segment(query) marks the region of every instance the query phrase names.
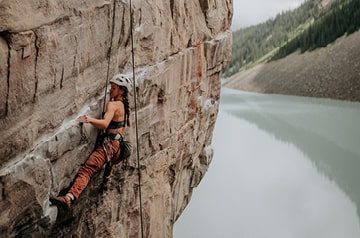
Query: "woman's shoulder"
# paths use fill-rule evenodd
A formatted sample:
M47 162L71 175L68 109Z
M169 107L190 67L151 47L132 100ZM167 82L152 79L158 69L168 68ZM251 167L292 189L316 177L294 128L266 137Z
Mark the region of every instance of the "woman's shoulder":
M107 104L108 107L113 108L117 108L125 105L123 103L122 101L109 101Z
M108 101L107 104L110 105L121 105L124 103L122 101L118 100L114 101L116 100L112 101Z

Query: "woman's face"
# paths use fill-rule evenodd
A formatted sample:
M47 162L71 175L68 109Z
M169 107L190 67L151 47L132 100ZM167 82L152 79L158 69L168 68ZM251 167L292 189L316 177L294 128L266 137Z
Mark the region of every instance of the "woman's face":
M110 92L110 98L114 98L118 96L121 90L119 89L118 85L114 84L116 83L111 83Z

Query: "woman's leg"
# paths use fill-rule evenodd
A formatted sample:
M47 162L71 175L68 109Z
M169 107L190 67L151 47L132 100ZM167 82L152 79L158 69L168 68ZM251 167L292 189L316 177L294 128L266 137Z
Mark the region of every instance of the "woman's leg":
M54 197L50 197L50 201L55 205L61 206L66 209L69 209L73 200L78 198L89 182L93 175L101 169L107 160L108 154L113 154L118 151L120 146L118 141L109 141L109 145L107 149L108 153L107 154L102 145L97 147L92 153L84 164L80 168L72 186L66 195L61 197L56 196Z
M80 168L72 186L69 191L74 197L76 199L78 198L81 193L85 188L92 177L92 176L102 168L105 163L107 159L106 157L106 153L103 148L103 146L98 146L92 153L85 163Z

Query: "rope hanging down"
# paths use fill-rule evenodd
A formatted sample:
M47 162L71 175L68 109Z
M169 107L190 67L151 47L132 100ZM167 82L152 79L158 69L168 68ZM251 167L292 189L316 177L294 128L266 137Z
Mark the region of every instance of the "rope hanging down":
M110 39L110 43L107 54L107 61L108 59L107 69L106 82L105 87L104 98L102 111L103 115L105 111L106 100L107 90L109 79L110 64L111 58L111 54L113 41L114 33L114 29L115 23L114 25L115 19L115 7L116 1L114 1L113 9L112 22L111 34Z
M138 185L139 190L139 194L140 212L140 217L141 233L141 237L144 238L143 220L142 209L142 204L141 183L141 172L140 167L139 148L139 144L138 127L137 106L136 92L135 73L135 69L134 50L134 46L133 25L133 18L132 1L130 0L130 21L131 47L132 63L133 83L134 106L135 114L135 121L136 141L136 149L137 161L138 179L139 187Z
M143 238L144 236L143 222L142 205L141 182L141 175L140 164L139 151L138 120L137 109L137 105L135 75L135 69L134 48L133 25L133 18L132 1L130 0L130 29L131 47L132 63L133 85L134 104L135 116L135 120L136 142L136 147L137 163L139 190L140 214L141 236ZM112 18L112 27L110 41L110 45L107 53L108 61L107 73L106 80L105 91L104 96L103 111L104 113L105 107L106 97L109 78L110 65L112 46L114 31L115 11L116 1L114 1L113 13Z

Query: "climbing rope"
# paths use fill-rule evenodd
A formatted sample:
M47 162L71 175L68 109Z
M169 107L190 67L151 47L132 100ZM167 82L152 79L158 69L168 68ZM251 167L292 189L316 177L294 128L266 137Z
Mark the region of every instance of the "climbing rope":
M141 181L141 171L140 167L139 148L138 124L137 105L136 90L135 69L134 48L133 25L133 18L132 1L130 0L130 28L131 48L132 64L133 84L134 106L136 139L136 147L137 163L138 179L139 187L138 185L139 192L140 214L141 237L144 238L143 220L142 207ZM108 63L106 81L104 97L103 112L104 114L105 109L106 97L109 78L110 65L112 45L114 33L115 9L116 0L114 3L112 21L112 27L110 41L110 45L107 53Z
M106 100L107 91L109 79L110 64L111 58L112 45L113 43L114 29L115 23L114 25L115 17L115 7L116 1L114 1L113 10L112 21L112 25L110 39L110 43L107 54L107 61L108 59L107 69L106 82L105 87L104 98L102 112L104 114L105 110Z
M113 45L114 29L115 13L116 1L114 1L112 12L111 32L109 42L109 47L107 53L107 70L105 86L104 97L103 101L102 114L101 118L103 118L105 113L106 98L108 85L109 83L109 76L111 59L112 43ZM112 171L112 165L111 161L108 161L105 166L105 168L103 176L103 180L101 184L101 187L102 191L106 191L108 189L110 178ZM105 131L104 129L98 129L97 137L96 139L95 148L99 146L103 142ZM124 166L124 161L123 164Z
M141 171L140 166L139 149L139 145L138 126L137 105L136 91L135 74L135 69L134 50L134 46L133 25L133 18L132 1L130 0L130 21L131 47L132 63L133 83L134 106L135 114L135 121L136 141L136 147L137 163L138 179L139 187L138 185L139 193L140 213L141 236L143 238L144 236L143 222L142 205L141 181Z

